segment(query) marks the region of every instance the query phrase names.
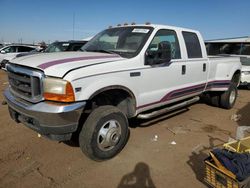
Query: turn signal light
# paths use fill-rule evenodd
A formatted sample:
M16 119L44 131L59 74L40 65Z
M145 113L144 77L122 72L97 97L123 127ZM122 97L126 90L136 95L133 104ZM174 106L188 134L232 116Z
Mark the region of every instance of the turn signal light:
M46 78L44 81L44 92L43 97L44 95L45 100L55 101L62 102L73 102L75 101L75 97L74 92L72 85L68 81L60 79L52 78Z

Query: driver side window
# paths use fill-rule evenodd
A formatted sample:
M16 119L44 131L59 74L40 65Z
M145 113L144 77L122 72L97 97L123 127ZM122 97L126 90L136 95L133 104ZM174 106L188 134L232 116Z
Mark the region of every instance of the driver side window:
M158 51L160 46L164 43L169 45L171 54L171 59L180 59L181 57L179 44L177 36L175 32L176 31L171 30L167 30L163 29L158 31L151 42L151 43L148 48L148 51Z

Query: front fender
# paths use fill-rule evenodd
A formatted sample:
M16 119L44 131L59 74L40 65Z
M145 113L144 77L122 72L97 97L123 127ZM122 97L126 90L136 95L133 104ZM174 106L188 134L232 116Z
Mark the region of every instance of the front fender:
M128 91L129 91L129 93L135 97L137 92L136 93L136 88L133 84L133 82L130 82L129 79L124 79L120 77L114 77L116 76L109 77L105 77L99 76L98 78L96 77L84 78L73 82L73 87L79 92L75 91L75 97L77 101L88 100L99 91L101 91L106 88L114 89L123 88ZM82 89L77 89L77 88L81 88Z

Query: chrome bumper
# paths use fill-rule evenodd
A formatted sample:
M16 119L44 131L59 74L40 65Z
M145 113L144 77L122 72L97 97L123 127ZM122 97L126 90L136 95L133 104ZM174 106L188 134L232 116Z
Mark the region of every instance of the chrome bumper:
M11 118L15 120L16 122L21 123L41 134L55 140L61 141L71 139L72 133L76 131L78 126L78 122L81 115L85 107L86 102L77 102L70 104L58 103L45 101L35 104L27 102L17 97L13 96L9 89L4 90L4 95L7 101Z

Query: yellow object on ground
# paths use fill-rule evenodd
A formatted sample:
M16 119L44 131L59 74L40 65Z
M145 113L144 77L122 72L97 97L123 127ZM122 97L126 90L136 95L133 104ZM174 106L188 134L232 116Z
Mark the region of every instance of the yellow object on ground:
M250 137L245 137L247 138L244 138L238 141L235 141L224 144L223 147L228 150L234 152L242 153L246 152L250 152Z
M204 177L205 182L209 184L211 187L216 188L240 188L240 182L237 181L235 177L235 175L229 174L233 172L228 173L228 170L225 171L218 167L217 166L214 160L211 156L205 160L205 179Z

